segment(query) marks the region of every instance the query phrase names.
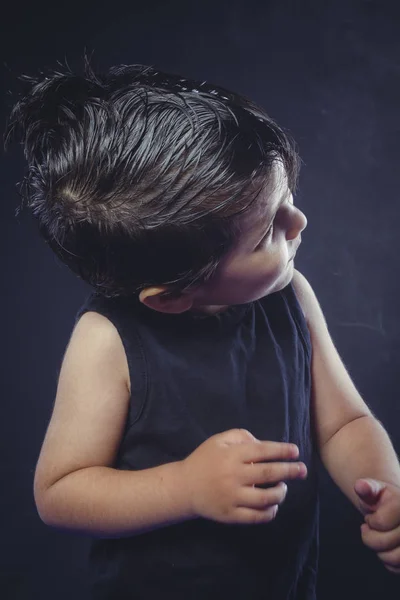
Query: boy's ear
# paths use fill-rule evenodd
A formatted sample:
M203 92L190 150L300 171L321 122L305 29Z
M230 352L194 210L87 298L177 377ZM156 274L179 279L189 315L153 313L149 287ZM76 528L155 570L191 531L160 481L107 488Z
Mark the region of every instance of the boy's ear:
M175 314L183 313L191 308L193 304L193 299L190 295L183 293L178 296L170 295L166 286L161 286L159 287L150 287L142 290L139 295L139 300L148 307L159 312Z

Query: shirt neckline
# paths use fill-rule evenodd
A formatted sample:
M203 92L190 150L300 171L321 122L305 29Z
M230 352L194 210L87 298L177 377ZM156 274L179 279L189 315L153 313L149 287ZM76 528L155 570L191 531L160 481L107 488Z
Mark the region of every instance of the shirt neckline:
M118 297L122 302L128 304L129 308L143 321L156 324L162 327L170 327L178 329L188 327L192 329L200 329L204 328L215 329L220 329L230 327L239 323L247 314L254 303L253 301L245 304L231 305L226 309L218 313L212 314L201 313L200 311L186 311L182 313L173 314L169 313L162 313L143 305L137 297Z

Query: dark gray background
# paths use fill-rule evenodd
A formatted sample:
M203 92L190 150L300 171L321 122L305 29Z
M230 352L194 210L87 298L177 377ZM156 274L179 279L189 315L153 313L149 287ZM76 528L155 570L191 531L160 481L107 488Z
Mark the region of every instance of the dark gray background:
M400 344L398 231L400 214L398 193L400 116L400 10L398 1L314 1L208 0L180 2L147 0L145 6L133 1L126 7L120 2L71 4L11 3L1 24L3 124L10 108L14 77L21 73L31 74L66 58L71 68L80 64L84 48L94 52L92 64L103 69L116 64L144 63L187 76L214 82L250 96L295 136L304 162L297 201L310 220L295 265L309 278L323 307L334 341L361 394L390 436L398 454L400 450ZM33 474L54 401L58 371L73 325L74 314L91 289L60 264L41 240L29 216L14 217L19 200L14 184L21 180L24 163L19 147L14 147L2 159L1 239L3 331L3 391L1 395L1 539L0 597L5 600L82 599L82 573L88 539L50 529L39 520L33 500ZM399 598L400 576L388 573L374 553L362 544L359 527L361 516L323 470L321 474L321 543L318 600Z

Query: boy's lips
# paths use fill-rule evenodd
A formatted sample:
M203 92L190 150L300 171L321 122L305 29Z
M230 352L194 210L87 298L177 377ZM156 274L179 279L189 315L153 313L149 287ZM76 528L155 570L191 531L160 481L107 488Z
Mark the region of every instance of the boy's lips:
M296 248L294 252L288 262L292 261L296 255L298 249L301 243L301 239L297 242Z

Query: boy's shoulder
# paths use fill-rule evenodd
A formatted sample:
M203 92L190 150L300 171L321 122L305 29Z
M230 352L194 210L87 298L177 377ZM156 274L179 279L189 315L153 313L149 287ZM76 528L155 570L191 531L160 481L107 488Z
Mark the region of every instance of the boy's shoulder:
M112 321L102 314L93 310L88 310L81 315L75 326L72 336L76 338L75 343L80 345L83 350L90 339L92 349L94 343L96 347L107 349L107 356L111 359L124 380L130 393L131 390L129 368L126 353L119 333Z
M309 322L310 315L313 310L315 310L316 303L319 306L317 299L313 290L310 284L304 275L296 269L295 269L293 274L292 283L294 291L307 323Z

